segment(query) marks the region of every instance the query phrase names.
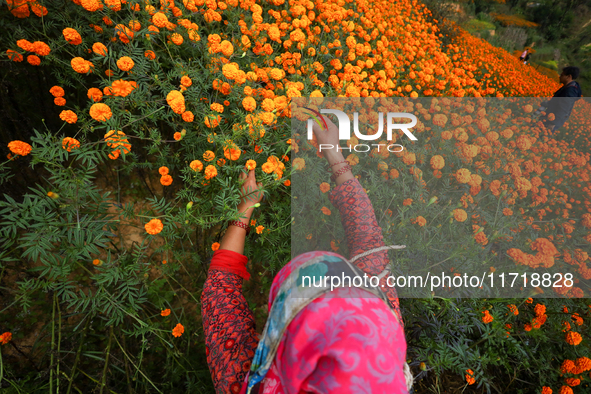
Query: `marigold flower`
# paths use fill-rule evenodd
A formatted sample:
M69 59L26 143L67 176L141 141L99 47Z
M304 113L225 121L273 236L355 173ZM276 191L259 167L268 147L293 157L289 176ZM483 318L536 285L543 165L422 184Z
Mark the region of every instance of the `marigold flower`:
M466 374L465 377L468 384L471 385L475 383L476 381L474 377L474 373L471 369L467 369L469 370L466 370Z
M134 62L131 58L127 56L123 56L117 60L117 65L119 69L123 71L127 71L131 70L134 66L135 64Z
M560 390L559 394L573 394L573 390L568 386L562 386Z
M515 316L519 315L519 312L517 306L513 304L510 304L506 306L509 308L510 312L514 314Z
M212 250L215 251L219 249L220 247L220 243L216 242L214 242L211 247Z
M323 193L325 193L329 191L330 189L330 185L326 182L322 182L319 187L320 191Z
M86 60L81 57L76 57L71 60L71 66L73 70L79 73L84 74L88 73L93 65L92 63Z
M101 8L101 3L97 0L80 0L80 4L88 11L92 12L96 11Z
M184 332L184 328L182 324L178 323L172 331L173 336L176 337L181 337Z
M330 209L326 207L322 207L321 209L322 213L328 216L332 215L331 214L331 210Z
M194 118L194 114L190 111L184 111L182 115L182 119L186 122L193 122Z
M413 200L410 198L408 198L403 200L403 206L409 206L412 204Z
M171 311L170 309L165 309L161 311L161 316L165 317L170 315Z
M420 216L418 216L415 220L414 218L414 223L415 223L422 227L426 225L426 219L424 217Z
M234 161L238 160L241 154L241 150L234 144L232 143L231 145L223 148L224 154L225 157L230 160Z
M152 219L147 223L145 225L145 229L148 234L154 235L158 234L162 231L163 227L163 224L160 219Z
M249 112L254 110L255 108L256 110L256 102L254 98L249 96L243 99L242 104L245 110L249 111Z
M61 97L65 95L64 89L58 86L54 86L48 91L55 97Z
M571 345L575 345L573 346L579 345L582 341L582 337L579 333L572 331L567 332L567 333L565 337L566 342Z
M210 105L210 109L213 111L220 112L218 113L223 113L224 109L224 106L218 103L213 103Z
M210 179L216 177L218 173L217 174L217 169L212 165L208 165L205 170L205 179Z
M87 97L95 102L99 102L102 100L103 96L103 94L101 90L97 88L89 88L88 92L87 93Z
M15 51L14 50L8 49L6 52L9 58L10 59L15 62L22 62L24 58L23 57L22 55Z
M170 106L173 111L174 112L178 114L183 114L185 111L185 101L184 97L181 92L180 92L176 90L171 90L167 95L167 102Z
M77 122L77 116L73 111L69 110L65 110L60 113L60 119L68 123L72 124Z
M453 214L455 220L459 222L462 222L466 221L467 217L467 214L465 210L461 209L454 209Z
M181 45L184 41L183 37L179 34L177 33L173 33L171 36L171 41L176 45Z
M201 161L197 160L192 160L189 167L195 171L200 172L203 168L203 164Z
M75 29L71 28L65 28L62 33L67 42L73 45L78 45L82 43L82 39L79 33Z
M543 386L542 389L541 394L552 394L552 392L553 392L551 388L546 386Z
M442 156L438 155L434 155L430 160L431 168L435 170L439 170L443 168L445 166L445 162Z
M146 50L144 54L145 57L151 60L153 60L157 57L156 56L154 52L155 51L150 50Z
M158 171L161 176L167 175L169 172L169 171L168 167L164 166L161 166Z
M458 170L455 175L456 178L459 183L467 183L471 181L471 172L467 169L463 168L459 170Z
M294 158L292 165L295 170L303 171L305 168L305 164L306 166L305 160L302 158L296 158L295 160Z
M185 86L186 87L190 87L192 84L192 80L188 76L184 76L182 77L181 78L181 85Z
M27 62L32 65L35 66L41 65L40 64L41 60L40 59L38 56L34 55L30 55L28 56L27 57Z
M160 183L164 186L168 186L172 184L173 180L173 179L170 175L166 174L168 175L163 175L160 180Z
M262 234L263 230L264 230L264 226L260 225L256 227L256 233L258 234Z
M112 113L110 108L108 105L101 103L96 103L91 106L89 113L92 118L98 121L105 121L111 118L112 117Z
M94 53L100 56L105 56L108 54L108 50L106 46L103 44L99 42L97 42L93 44L92 49Z
M93 265L96 266L100 266L104 263L99 259L93 259Z
M134 89L132 85L129 81L121 80L115 80L117 81L113 81L111 88L113 95L120 97L127 97L133 90Z
M16 43L18 47L24 50L29 52L33 52L33 48L34 48L33 44L27 40L23 39L21 39L16 41Z
M168 18L167 17L164 13L158 12L152 16L152 23L156 26L162 28L166 27L169 22Z
M51 52L51 48L45 43L41 41L35 41L33 44L33 52L40 56L46 56Z
M66 100L62 97L57 97L53 99L55 100L54 101L55 105L62 106L64 106L66 104Z
M248 170L254 170L256 168L257 164L255 160L254 160L248 159L245 166Z
M4 345L8 343L12 338L12 333L8 332L4 332L4 333L0 335L0 345Z
M32 148L28 143L19 140L15 140L8 143L8 147L11 152L17 155L24 156L28 155L31 152Z

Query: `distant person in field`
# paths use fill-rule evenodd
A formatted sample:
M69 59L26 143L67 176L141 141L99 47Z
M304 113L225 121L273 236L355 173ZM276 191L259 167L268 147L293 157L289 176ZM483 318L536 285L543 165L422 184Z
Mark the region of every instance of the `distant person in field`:
M524 62L526 57L528 54L528 49L525 49L523 53L521 54L520 58L519 58L521 62Z
M527 65L529 60L531 56L531 54L529 53L527 53L524 60L524 65Z
M553 98L541 104L541 110L546 112L547 118L543 123L550 132L555 132L564 125L569 118L576 101L580 99L582 95L582 91L580 85L574 80L578 78L580 71L578 67L571 66L563 68L558 81L564 85L554 93Z

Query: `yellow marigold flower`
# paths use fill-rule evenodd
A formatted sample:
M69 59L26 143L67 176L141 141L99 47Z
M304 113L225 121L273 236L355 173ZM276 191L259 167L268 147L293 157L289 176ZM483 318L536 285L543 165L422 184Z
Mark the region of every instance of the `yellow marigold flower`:
M249 159L251 160L247 160L245 167L249 170L253 170L255 169L257 165L256 161Z
M209 150L207 150L203 155L204 160L208 162L213 160L215 157L215 153L213 151Z
M256 233L258 234L262 234L263 230L264 230L264 226L260 225L256 227Z
M124 56L117 60L117 65L119 69L123 71L127 71L131 70L134 66L134 62L131 58L127 56Z
M54 86L48 91L55 97L63 97L65 94L64 89L58 86Z
M222 68L222 72L225 77L231 80L235 80L238 75L238 68L233 64L225 64Z
M110 108L108 105L101 103L96 103L91 106L89 113L92 118L98 121L105 121L111 118L112 117L112 113Z
M163 225L160 219L153 219L146 223L145 225L145 229L148 234L155 235L161 232L163 228Z
M11 152L17 155L24 156L28 155L31 152L32 148L28 143L19 140L15 140L8 143L8 147Z
M205 170L205 179L210 179L215 177L216 175L217 177L217 169L212 165L208 165Z
M94 53L100 56L106 56L108 52L108 51L107 47L103 44L99 42L97 42L93 44L92 49Z
M471 172L467 169L463 168L459 170L458 170L455 175L458 182L461 183L467 183L471 181Z
M60 119L61 119L66 122L72 124L77 122L77 116L73 111L69 110L65 110L60 113Z
M200 172L203 168L203 164L201 161L197 160L192 160L189 167L195 171Z
M73 45L78 45L82 43L82 39L79 33L75 29L71 28L65 28L62 32L64 37L68 43L72 44Z
M182 324L178 323L172 331L173 336L176 337L181 337L184 332L184 328Z

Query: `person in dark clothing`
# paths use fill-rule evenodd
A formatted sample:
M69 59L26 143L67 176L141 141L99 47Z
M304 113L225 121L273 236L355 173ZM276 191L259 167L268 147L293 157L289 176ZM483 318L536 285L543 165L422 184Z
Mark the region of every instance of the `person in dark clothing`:
M530 52L529 54L528 52L524 59L524 65L527 65L529 60L531 56Z
M541 110L546 112L546 119L543 123L550 132L554 132L564 125L570 116L576 101L580 99L582 95L582 91L580 85L575 80L579 75L580 71L578 67L565 67L559 77L559 81L564 85L554 93L553 98L541 104Z

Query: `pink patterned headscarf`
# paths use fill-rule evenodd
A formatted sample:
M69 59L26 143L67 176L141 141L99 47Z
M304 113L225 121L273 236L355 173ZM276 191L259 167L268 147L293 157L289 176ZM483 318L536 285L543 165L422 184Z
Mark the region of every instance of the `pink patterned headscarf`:
M408 393L403 369L406 359L406 343L402 327L384 301L360 289L339 288L326 295L317 298L304 308L289 325L280 345L273 363L261 385L259 394L336 393L384 393L396 394ZM290 261L274 278L269 297L269 310L280 286L295 267L312 258L323 254L343 257L335 253L318 251L303 254Z

